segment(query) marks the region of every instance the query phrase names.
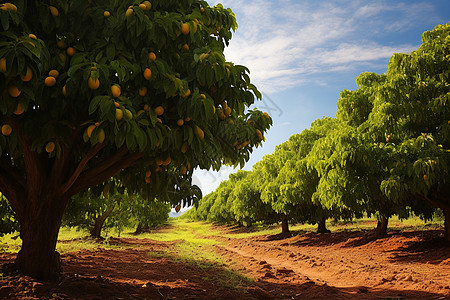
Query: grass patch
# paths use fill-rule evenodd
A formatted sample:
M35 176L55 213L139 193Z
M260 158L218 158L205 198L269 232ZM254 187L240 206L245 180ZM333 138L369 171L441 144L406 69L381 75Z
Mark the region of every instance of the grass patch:
M153 258L160 258L167 257L165 258L171 257L168 251L151 251L147 253L149 254L148 255Z
M227 268L223 259L215 250L214 245L222 245L222 242L215 240L213 236L220 236L224 235L218 230L214 230L212 225L204 222L194 222L183 219L170 219L166 225L152 232L138 235L131 233L122 234L123 237L149 239L166 242L177 242L171 248L164 251L152 251L147 254L153 258L168 258L178 263L187 264L201 270L208 275L202 279L214 282L228 289L242 290L246 286L253 280L231 269Z
M388 227L388 231L393 230L414 230L419 231L443 228L443 220L431 220L425 221L416 216L411 216L410 218L401 220L398 216L392 216L389 220ZM350 231L375 230L377 223L377 219L373 216L349 221L345 221L341 220L337 222L330 220L327 221L327 227L331 232ZM273 235L281 233L281 225L264 225L258 224L249 228L248 232L232 233L223 234L216 230L222 236L229 238L249 238L262 235ZM315 232L317 231L317 224L295 224L289 226L290 232L298 232L302 233ZM203 223L199 226L206 226L209 224ZM212 237L217 233L211 233Z
M394 215L389 219L388 226L388 230L413 230L420 231L432 229L439 229L443 227L443 221L437 220L425 221L416 216L412 216L406 219L401 220L398 216ZM365 217L363 218L354 220L350 222L344 221L332 222L328 222L328 228L332 231L341 231L345 230L348 231L371 230L375 229L378 220L374 217Z
M174 247L164 252L149 252L150 257L169 257L177 262L188 264L200 269L211 275L205 276L204 280L217 282L225 288L239 290L254 281L249 278L231 269L225 267L225 263L222 257L218 255L214 248L215 245L221 245L223 243L214 239L214 236L223 236L222 232L213 228L211 224L200 222L193 222L183 219L170 219L166 227L158 229L156 232L139 235L137 238L147 238L160 241L180 241Z
M57 245L56 246L56 250L61 254L85 250L93 250L98 248L111 249L120 249L124 248L123 246L111 245L109 244L108 239L101 241L96 240L89 237L89 232L85 230L79 230L73 227L61 227L59 232ZM10 253L15 254L21 249L22 241L18 232L13 232L15 233L7 234L0 238L0 253Z
M19 234L20 233L17 232L13 233L7 234L2 237L0 237L0 253L16 253L19 251L22 244L22 240L20 239Z
M203 262L201 261L223 264L222 260L216 253L214 249L214 245L221 245L222 242L206 237L217 236L221 234L219 231L212 230L212 226L210 224L199 222L191 222L180 219L172 219L168 221L167 226L159 229L154 232L146 233L137 236L130 233L123 234L124 237L137 238L147 238L158 241L167 241L165 242L180 241L170 251L171 256L178 260L195 264L195 262Z

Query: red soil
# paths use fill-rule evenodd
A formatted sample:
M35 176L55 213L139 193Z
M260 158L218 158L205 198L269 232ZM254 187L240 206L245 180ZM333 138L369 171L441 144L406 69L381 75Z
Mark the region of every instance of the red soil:
M216 265L206 268L178 261L169 256L149 255L149 253L163 253L177 242L159 242L149 239L131 239L127 238L113 239L116 243L126 246L126 250L100 249L89 251L81 251L62 255L64 275L60 282L38 282L26 276L8 276L0 280L0 299L331 299L450 299L450 244L442 239L442 231L412 231L390 233L389 237L376 240L365 232L345 232L326 234L309 233L290 236L258 236L253 238L237 239L220 238L226 246L215 246L218 253L224 257L225 265ZM229 278L222 274L230 267L254 281L225 282ZM13 261L14 255L0 255L0 264ZM231 227L218 227L224 231L232 232L241 229Z

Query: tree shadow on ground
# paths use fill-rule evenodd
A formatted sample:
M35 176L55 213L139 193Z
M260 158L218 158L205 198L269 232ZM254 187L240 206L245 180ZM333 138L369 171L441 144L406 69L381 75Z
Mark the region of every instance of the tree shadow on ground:
M241 234L250 233L259 232L261 229L255 226L251 227L248 227L236 225L215 225L218 226L220 230L220 228L226 228L227 233L232 234ZM277 228L276 227L278 226L275 225L267 227L267 229Z
M339 245L342 247L352 248L366 246L372 244L392 243L397 235L410 240L404 250L407 251L408 247L416 242L415 239L422 242L424 249L430 243L436 246L445 246L442 242L437 244L431 240L438 239L442 236L443 230L411 231L407 232L403 231L390 231L386 237L378 237L373 230L363 230L359 231L344 231L320 234L322 233L307 233L298 235L298 240L292 243L292 245L303 246L330 246Z
M304 234L300 233L298 235L298 241L294 242L293 245L302 246L325 246L323 247L339 244L345 245L351 243L350 247L359 246L370 242L374 240L373 236L370 231L340 231L342 232L322 233L317 233L309 232Z
M432 236L427 238L423 237L418 241L413 242L406 246L391 251L389 251L393 253L392 261L397 262L418 262L438 265L441 264L445 265L450 266L450 242L446 240L441 236Z
M284 233L280 233L266 236L263 238L263 241L271 241L282 240L290 238L295 235L293 232L288 232Z

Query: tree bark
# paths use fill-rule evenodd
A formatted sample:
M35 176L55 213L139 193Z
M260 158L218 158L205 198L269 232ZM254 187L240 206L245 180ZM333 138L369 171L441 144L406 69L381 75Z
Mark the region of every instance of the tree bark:
M285 234L289 233L289 229L288 220L286 215L283 215L282 218L282 222L281 226L282 224L282 233Z
M149 226L147 225L149 224L145 224L139 223L137 226L135 233L137 234L146 233L144 232L149 232L150 230Z
M316 224L318 224L317 233L330 233L331 231L326 228L326 218L324 217L322 217L320 221Z
M376 230L375 231L375 235L377 238L386 237L387 235L388 220L389 218L382 216L381 219L378 219L377 224Z
M91 237L99 239L101 239L101 231L106 220L111 214L113 211L115 207L113 207L105 213L95 219L94 226L90 232L91 236Z
M61 269L59 254L56 250L57 239L62 218L67 201L65 198L55 199L47 199L43 198L40 206L38 203L27 208L25 213L20 220L20 236L22 240L22 246L17 256L15 263L15 267L19 272L41 280L58 279Z

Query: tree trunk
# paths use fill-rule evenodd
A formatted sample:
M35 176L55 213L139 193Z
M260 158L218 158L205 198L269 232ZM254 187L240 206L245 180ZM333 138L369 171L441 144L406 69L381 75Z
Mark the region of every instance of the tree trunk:
M388 220L389 218L382 216L380 221L378 218L377 225L375 232L375 235L377 238L386 237L387 235Z
M145 224L139 223L137 226L135 233L137 234L146 233L144 232L149 232L150 230L149 226L147 225L149 224Z
M437 192L433 193L427 197L422 196L423 199L427 200L434 206L441 209L443 211L444 215L444 238L448 241L450 242L450 189L447 188L447 190L442 191L439 193Z
M450 242L450 208L445 208L444 210L443 208L444 216L445 216L444 223L444 238L448 241Z
M282 229L282 233L285 234L289 233L289 229L288 220L285 214L284 216L283 214L282 219L282 223L281 225Z
M55 250L62 217L67 201L66 199L59 199L56 201L49 201L49 199L42 199L42 203L40 203L39 207L33 206L28 207L26 213L19 219L20 227L20 236L22 240L22 246L17 256L15 263L15 268L21 273L41 280L56 279L59 277L61 271L60 258L59 253Z
M142 227L141 223L138 223L137 228L136 226L135 234L139 234L142 233Z
M101 232L103 225L105 221L106 220L101 217L97 217L95 220L94 226L91 230L90 233L91 237L98 239L102 238L101 237Z
M322 217L320 221L316 224L318 224L317 233L330 233L331 231L326 228L326 218L324 217Z
M91 237L99 239L101 239L101 231L106 220L111 214L113 212L114 208L114 207L112 208L102 215L96 218L95 221L94 226L90 232L91 236Z

